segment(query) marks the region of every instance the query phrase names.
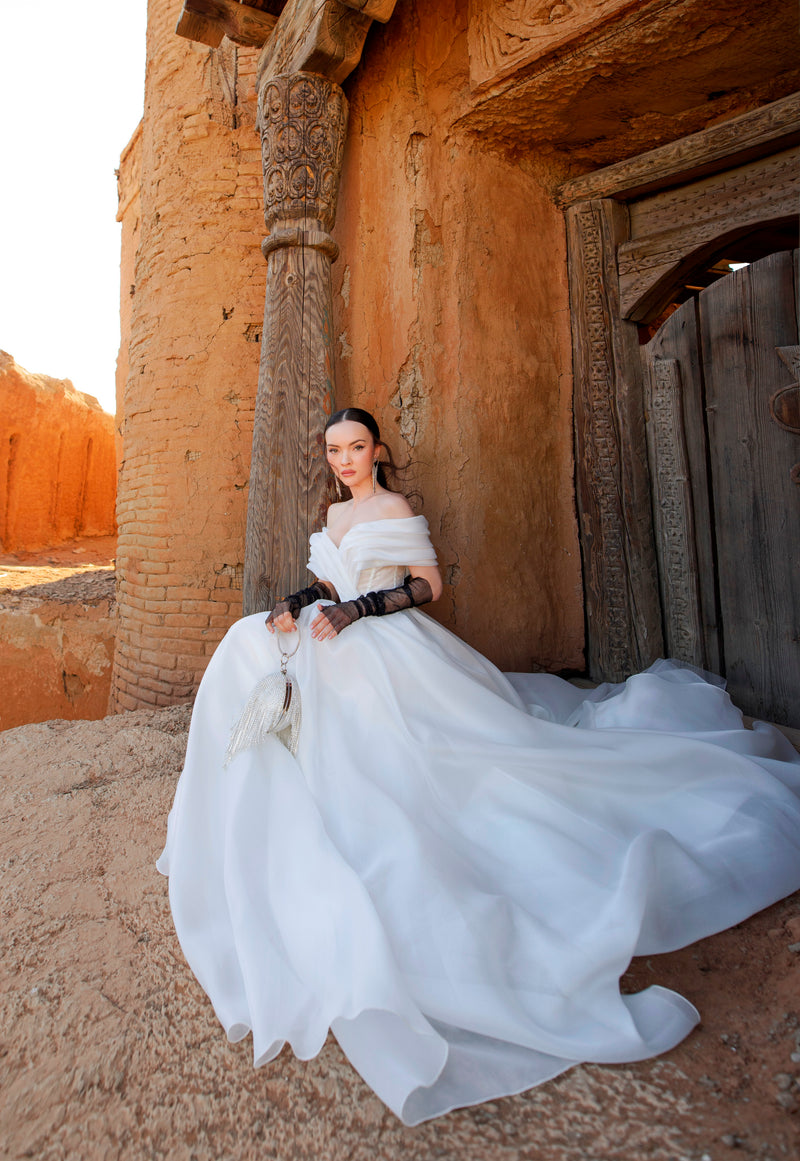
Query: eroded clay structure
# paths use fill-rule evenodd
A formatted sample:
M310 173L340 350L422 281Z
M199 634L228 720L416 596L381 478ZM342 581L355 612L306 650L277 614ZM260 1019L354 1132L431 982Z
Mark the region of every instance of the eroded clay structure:
M113 417L104 412L96 399L77 390L69 380L60 380L30 372L18 365L10 354L0 351L0 549L6 552L41 549L80 537L110 535L115 531L116 472Z
M728 270L727 259L753 263L792 248L800 80L793 17L786 6L732 0L721 9L695 0L573 0L572 4L487 0L263 0L247 3L152 0L144 122L122 160L123 294L124 461L120 493L120 620L113 705L166 704L189 695L249 586L248 609L263 607L293 578L303 581L305 541L325 502L318 421L334 405L364 405L376 413L398 458L410 458L445 573L446 591L434 614L506 669L583 670L613 680L647 664L672 641L685 642L696 664L712 663L726 625L766 591L755 561L742 570L753 585L729 596L720 559L739 544L720 533L710 550L699 529L724 527L723 483L706 478L704 464L724 461L729 436L708 419L696 447L691 426L704 409L686 396L687 455L650 427L651 389L719 359L715 307L706 309L696 353L639 351L669 312ZM759 387L792 428L796 328L778 316L760 339ZM793 449L787 442L764 506L772 513L789 511ZM793 646L778 640L753 651L787 660ZM762 278L745 272L736 283L740 299ZM685 360L674 374L652 364L655 359ZM740 661L752 688L756 661ZM736 535L758 542L760 525ZM779 689L770 716L781 716Z

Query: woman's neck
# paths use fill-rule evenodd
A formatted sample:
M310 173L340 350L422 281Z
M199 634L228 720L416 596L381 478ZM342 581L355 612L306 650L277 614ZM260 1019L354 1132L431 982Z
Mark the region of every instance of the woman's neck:
M377 494L373 490L373 486L371 480L359 485L354 489L351 489L354 509L359 506Z

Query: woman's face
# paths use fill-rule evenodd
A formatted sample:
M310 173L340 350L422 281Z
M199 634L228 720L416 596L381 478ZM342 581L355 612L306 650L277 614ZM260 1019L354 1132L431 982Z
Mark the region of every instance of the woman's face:
M325 434L327 460L332 469L342 482L352 489L367 481L371 481L373 460L377 459L380 445L376 443L372 435L364 425L355 421L345 420L330 427Z

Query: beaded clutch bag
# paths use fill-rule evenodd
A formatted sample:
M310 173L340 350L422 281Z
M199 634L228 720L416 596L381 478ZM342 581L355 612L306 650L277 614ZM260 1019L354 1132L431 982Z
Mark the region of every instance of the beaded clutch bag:
M292 754L296 753L301 721L301 705L300 690L296 683L287 673L288 661L296 654L300 644L300 632L298 628L296 647L290 654L281 649L280 671L266 676L253 689L238 721L232 731L225 757L224 765L225 769L239 752L260 745L271 734L276 736Z

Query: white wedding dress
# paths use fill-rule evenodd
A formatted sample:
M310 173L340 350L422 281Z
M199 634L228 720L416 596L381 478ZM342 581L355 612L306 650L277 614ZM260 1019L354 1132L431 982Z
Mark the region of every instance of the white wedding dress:
M178 786L159 869L170 876L170 901L182 949L232 1042L252 1032L256 1066L275 1058L287 1041L302 1060L318 1054L330 1029L364 1080L407 1125L452 1109L530 1088L581 1061L633 1062L668 1050L685 1037L699 1018L691 1002L661 986L621 996L618 983L632 956L669 951L734 924L800 887L800 757L778 731L762 724L749 731L722 688L688 668L663 662L623 684L587 693L548 675L505 675L460 640L417 609L357 621L332 640L316 643L308 630L316 605L299 614L300 647L290 666L302 692L302 724L296 758L273 736L222 767L231 732L258 679L278 669L278 646L260 613L235 623L216 651L197 695L184 770ZM337 547L325 531L311 537L310 571L335 585L341 599L401 583L407 566L435 563L423 516L356 524Z

